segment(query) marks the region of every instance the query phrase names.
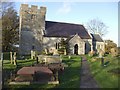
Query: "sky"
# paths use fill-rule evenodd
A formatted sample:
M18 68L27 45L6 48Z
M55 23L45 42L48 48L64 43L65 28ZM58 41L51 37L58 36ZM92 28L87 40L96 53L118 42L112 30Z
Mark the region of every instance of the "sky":
M54 21L63 22L79 24L83 24L85 27L87 23L88 22L93 19L98 19L104 23L108 28L107 29L108 33L102 38L104 39L108 39L112 40L116 43L118 44L118 2L15 2L15 8L18 12L19 14L20 4L29 4L29 8L31 4L32 5L37 5L38 7L43 6L47 7L46 18L47 21Z

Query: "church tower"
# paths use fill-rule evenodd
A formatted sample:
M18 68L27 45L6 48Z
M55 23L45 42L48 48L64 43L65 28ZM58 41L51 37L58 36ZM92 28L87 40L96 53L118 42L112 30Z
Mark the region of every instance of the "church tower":
M43 51L42 50L43 36L45 33L44 34L45 30L45 19L46 11L46 7L40 7L40 9L38 9L38 7L34 5L31 6L31 8L27 5L29 4L21 4L20 10L19 29L19 45L20 45L19 49L19 53L23 55L31 54L30 53L31 50L35 50L39 52Z

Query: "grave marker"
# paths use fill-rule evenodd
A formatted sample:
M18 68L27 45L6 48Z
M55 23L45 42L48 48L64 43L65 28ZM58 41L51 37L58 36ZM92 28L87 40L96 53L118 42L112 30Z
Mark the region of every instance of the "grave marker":
M10 52L10 56L11 64L13 64L13 57L12 52Z
M1 53L1 61L3 61L3 53Z
M18 65L16 63L16 53L15 51L13 57L14 61L14 65Z

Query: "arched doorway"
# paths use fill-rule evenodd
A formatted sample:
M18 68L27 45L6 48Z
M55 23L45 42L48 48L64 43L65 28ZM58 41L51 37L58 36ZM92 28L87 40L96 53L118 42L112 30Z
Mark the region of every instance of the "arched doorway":
M74 49L74 54L78 55L78 44L75 44Z

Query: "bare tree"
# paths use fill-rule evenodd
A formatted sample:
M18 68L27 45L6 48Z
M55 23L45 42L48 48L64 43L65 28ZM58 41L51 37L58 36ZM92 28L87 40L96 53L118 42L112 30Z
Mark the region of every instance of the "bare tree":
M103 35L107 34L108 31L107 30L108 27L101 21L98 19L92 19L94 20L90 20L87 24L87 28L89 32L94 34L98 33L102 36L105 36Z

